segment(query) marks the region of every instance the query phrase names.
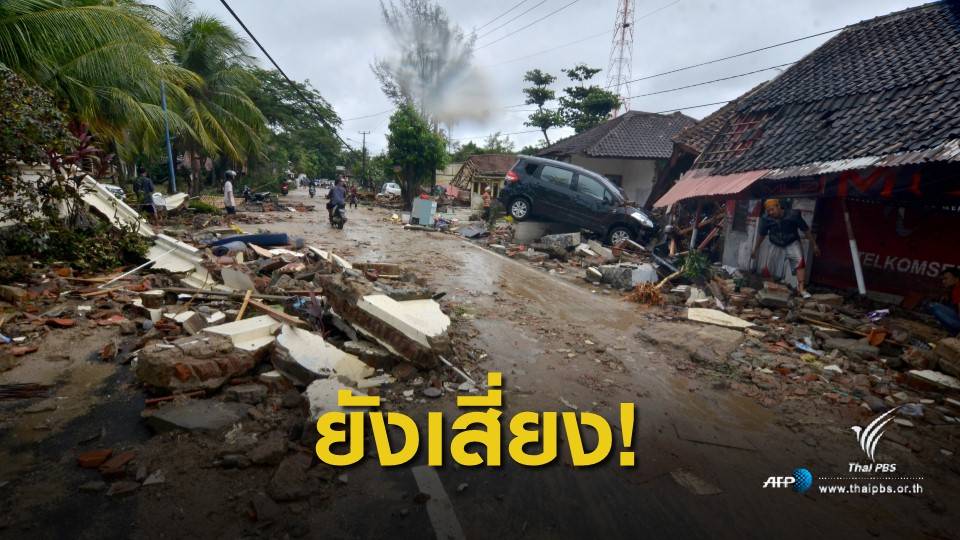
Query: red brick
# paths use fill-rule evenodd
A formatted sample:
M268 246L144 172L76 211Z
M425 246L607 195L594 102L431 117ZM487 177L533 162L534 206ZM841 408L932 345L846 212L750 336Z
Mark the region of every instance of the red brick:
M132 451L125 451L114 456L100 466L99 469L102 475L107 478L118 478L123 476L125 472L125 466L136 457L136 453Z
M101 450L96 450L85 452L77 456L78 465L83 468L99 468L112 454L112 449L99 449Z

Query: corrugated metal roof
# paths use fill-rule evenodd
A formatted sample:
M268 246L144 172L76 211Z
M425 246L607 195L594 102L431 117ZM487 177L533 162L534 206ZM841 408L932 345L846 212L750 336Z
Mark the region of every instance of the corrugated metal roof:
M929 149L895 153L895 154L818 162L771 170L763 179L781 179L814 176L844 171L877 167L892 167L932 162L949 161L955 162L960 161L960 139L954 139Z
M669 191L655 203L654 207L665 207L686 199L701 197L708 197L724 195L736 195L745 190L770 171L764 170L750 171L725 175L710 175L708 169L696 169L686 172Z

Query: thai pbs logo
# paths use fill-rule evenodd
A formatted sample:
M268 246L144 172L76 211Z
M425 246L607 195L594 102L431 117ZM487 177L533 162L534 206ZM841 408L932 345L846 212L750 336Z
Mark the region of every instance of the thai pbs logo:
M802 494L811 488L813 481L813 475L807 468L798 468L793 471L792 476L771 476L763 484L762 488L790 488L795 492Z

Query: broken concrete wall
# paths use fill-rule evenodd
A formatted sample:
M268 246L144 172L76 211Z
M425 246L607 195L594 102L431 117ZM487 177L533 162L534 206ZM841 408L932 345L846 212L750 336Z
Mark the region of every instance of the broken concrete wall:
M369 284L341 275L319 277L327 299L336 314L352 325L357 331L375 341L392 353L420 366L433 367L439 363L438 356L449 352L450 346L446 331L450 321L440 310L434 300L416 300L405 302L397 302L384 295L377 295Z
M140 381L151 386L177 392L219 388L230 378L240 376L253 368L256 362L250 353L235 348L229 338L216 335L205 335L183 338L170 343L153 343L143 348L139 353L136 374Z
M355 384L374 374L375 370L360 360L355 355L344 352L325 341L319 334L285 325L277 339L272 358L274 367L299 386L306 386L318 378L341 377Z

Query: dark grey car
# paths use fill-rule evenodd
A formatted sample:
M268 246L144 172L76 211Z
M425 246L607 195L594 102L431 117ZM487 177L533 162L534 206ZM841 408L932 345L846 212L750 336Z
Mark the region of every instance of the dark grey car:
M550 159L527 156L521 156L506 176L504 186L498 198L513 218L521 221L535 216L572 225L589 230L614 245L628 238L633 240L644 239L656 231L656 225L646 213L629 205L618 187L601 175L571 164Z

